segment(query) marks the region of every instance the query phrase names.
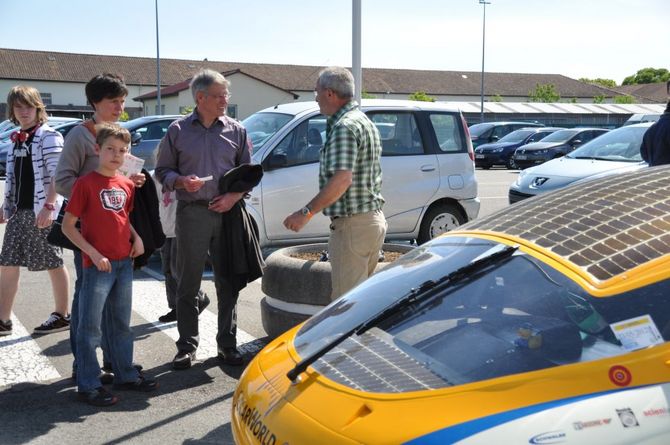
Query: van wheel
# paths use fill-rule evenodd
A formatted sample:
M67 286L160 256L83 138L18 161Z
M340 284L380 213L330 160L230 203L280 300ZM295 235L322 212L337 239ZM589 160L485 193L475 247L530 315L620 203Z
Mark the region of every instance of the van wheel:
M465 219L457 208L451 204L440 203L432 206L426 213L421 223L419 235L417 240L420 245L432 239L465 223Z
M513 157L510 157L507 162L506 164L506 168L512 170L512 169L516 169L517 167L514 161Z

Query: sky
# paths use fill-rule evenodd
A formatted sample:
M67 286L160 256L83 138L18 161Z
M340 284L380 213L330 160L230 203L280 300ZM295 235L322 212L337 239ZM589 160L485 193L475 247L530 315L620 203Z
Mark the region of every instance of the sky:
M670 68L670 0L491 0L486 7L485 72L562 74L576 79L584 77L614 79L618 84L644 67ZM161 58L325 66L330 65L352 66L352 0L158 0L159 48ZM481 72L482 67L482 31L484 7L475 0L362 0L362 67ZM0 0L0 48L148 57L156 57L156 0L116 0L112 1L70 0L55 3L44 0Z

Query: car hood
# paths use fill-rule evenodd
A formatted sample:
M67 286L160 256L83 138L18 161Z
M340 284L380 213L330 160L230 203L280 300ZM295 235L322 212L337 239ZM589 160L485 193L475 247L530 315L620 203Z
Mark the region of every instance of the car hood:
M567 144L564 142L535 142L533 143L527 144L520 147L520 149L528 151L544 149L557 147Z
M577 159L566 157L561 157L544 163L539 166L530 168L521 173L514 188L525 193L536 194L558 189L578 180L586 179L595 176L599 177L631 171L647 166L644 162L637 163L586 159Z
M479 151L489 151L500 148L507 148L515 146L517 146L520 144L513 142L494 142L496 143L491 143L479 145L478 147Z

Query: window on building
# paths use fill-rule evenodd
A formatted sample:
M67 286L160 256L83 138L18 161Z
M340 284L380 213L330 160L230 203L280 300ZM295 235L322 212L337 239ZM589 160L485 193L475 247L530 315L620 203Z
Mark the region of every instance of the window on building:
M229 104L227 107L227 115L232 118L235 119L237 118L237 105L235 104Z
M161 104L161 109L160 113L159 113L158 109L158 105L156 104L154 108L155 110L154 114L160 114L162 115L165 114L165 109L166 109L164 104Z
M40 93L41 99L45 106L53 105L52 104L52 94L50 93Z

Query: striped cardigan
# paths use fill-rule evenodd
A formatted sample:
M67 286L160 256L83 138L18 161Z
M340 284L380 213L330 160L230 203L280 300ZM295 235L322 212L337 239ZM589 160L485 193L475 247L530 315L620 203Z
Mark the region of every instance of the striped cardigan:
M35 133L31 145L32 160L34 175L34 212L36 216L46 203L47 191L55 172L58 161L63 148L63 139L62 135L44 123ZM7 154L6 171L5 196L3 211L5 219L10 218L16 211L15 193L16 185L16 179L14 175L14 156L12 147ZM57 196L56 210L52 212L52 218L55 219L62 203L62 196Z

